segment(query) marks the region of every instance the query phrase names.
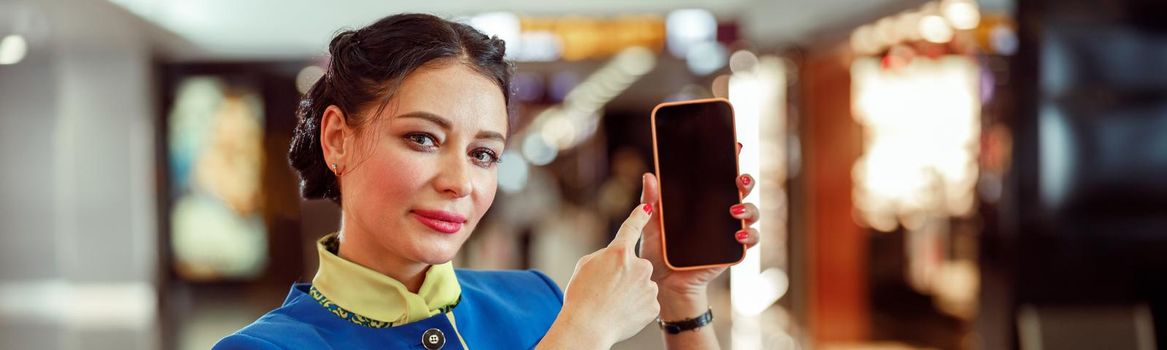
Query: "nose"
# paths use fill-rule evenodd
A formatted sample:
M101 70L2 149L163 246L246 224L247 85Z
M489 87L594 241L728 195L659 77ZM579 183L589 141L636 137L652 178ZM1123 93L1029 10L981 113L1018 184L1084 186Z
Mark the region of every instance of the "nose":
M448 152L439 164L440 169L437 176L434 181L434 185L439 192L452 198L459 198L468 196L471 192L473 187L470 175L472 165L462 156L453 152Z

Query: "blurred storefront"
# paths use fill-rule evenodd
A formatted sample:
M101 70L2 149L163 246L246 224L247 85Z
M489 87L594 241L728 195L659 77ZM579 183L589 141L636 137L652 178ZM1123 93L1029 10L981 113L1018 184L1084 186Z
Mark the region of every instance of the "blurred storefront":
M997 79L992 65L1003 66L1007 54L984 33L1003 32L998 40L1016 40L1008 13L985 11L973 1L934 1L895 10L852 28L846 36L808 47L802 59L800 81L804 98L802 123L804 171L797 187L806 189L792 207L801 208L806 233L806 259L810 269L807 318L818 346L860 349L871 342L941 348L975 348L971 324L976 316L979 285L977 238L981 226L977 208L983 197L976 189L992 179L994 168L982 170L983 130L992 116Z

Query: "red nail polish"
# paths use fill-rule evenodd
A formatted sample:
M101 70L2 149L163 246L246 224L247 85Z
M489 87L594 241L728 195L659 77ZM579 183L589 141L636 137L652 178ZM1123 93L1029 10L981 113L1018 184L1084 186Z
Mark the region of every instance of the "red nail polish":
M741 178L743 185L750 185L751 181L750 177L746 175L742 175Z
M744 214L746 210L747 209L743 206L745 205L738 204L731 207L731 212L736 215Z
M736 232L735 236L737 240L741 241L745 240L748 236L748 232L744 230L742 230Z
M647 214L651 214L653 209L651 203L646 203L643 208L643 209Z

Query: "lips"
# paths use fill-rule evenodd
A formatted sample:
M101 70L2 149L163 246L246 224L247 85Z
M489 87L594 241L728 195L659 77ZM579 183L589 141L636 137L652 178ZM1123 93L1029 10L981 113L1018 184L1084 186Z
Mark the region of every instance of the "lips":
M437 232L448 234L456 233L461 230L462 226L466 221L465 217L456 213L439 210L413 210L411 213L413 217L421 223Z

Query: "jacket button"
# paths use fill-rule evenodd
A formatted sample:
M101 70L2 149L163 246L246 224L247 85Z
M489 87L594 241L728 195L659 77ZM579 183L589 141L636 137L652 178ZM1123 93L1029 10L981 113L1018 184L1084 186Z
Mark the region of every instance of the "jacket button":
M429 350L437 350L442 349L445 343L445 337L442 331L436 328L432 328L425 331L422 336L422 343L425 348Z

